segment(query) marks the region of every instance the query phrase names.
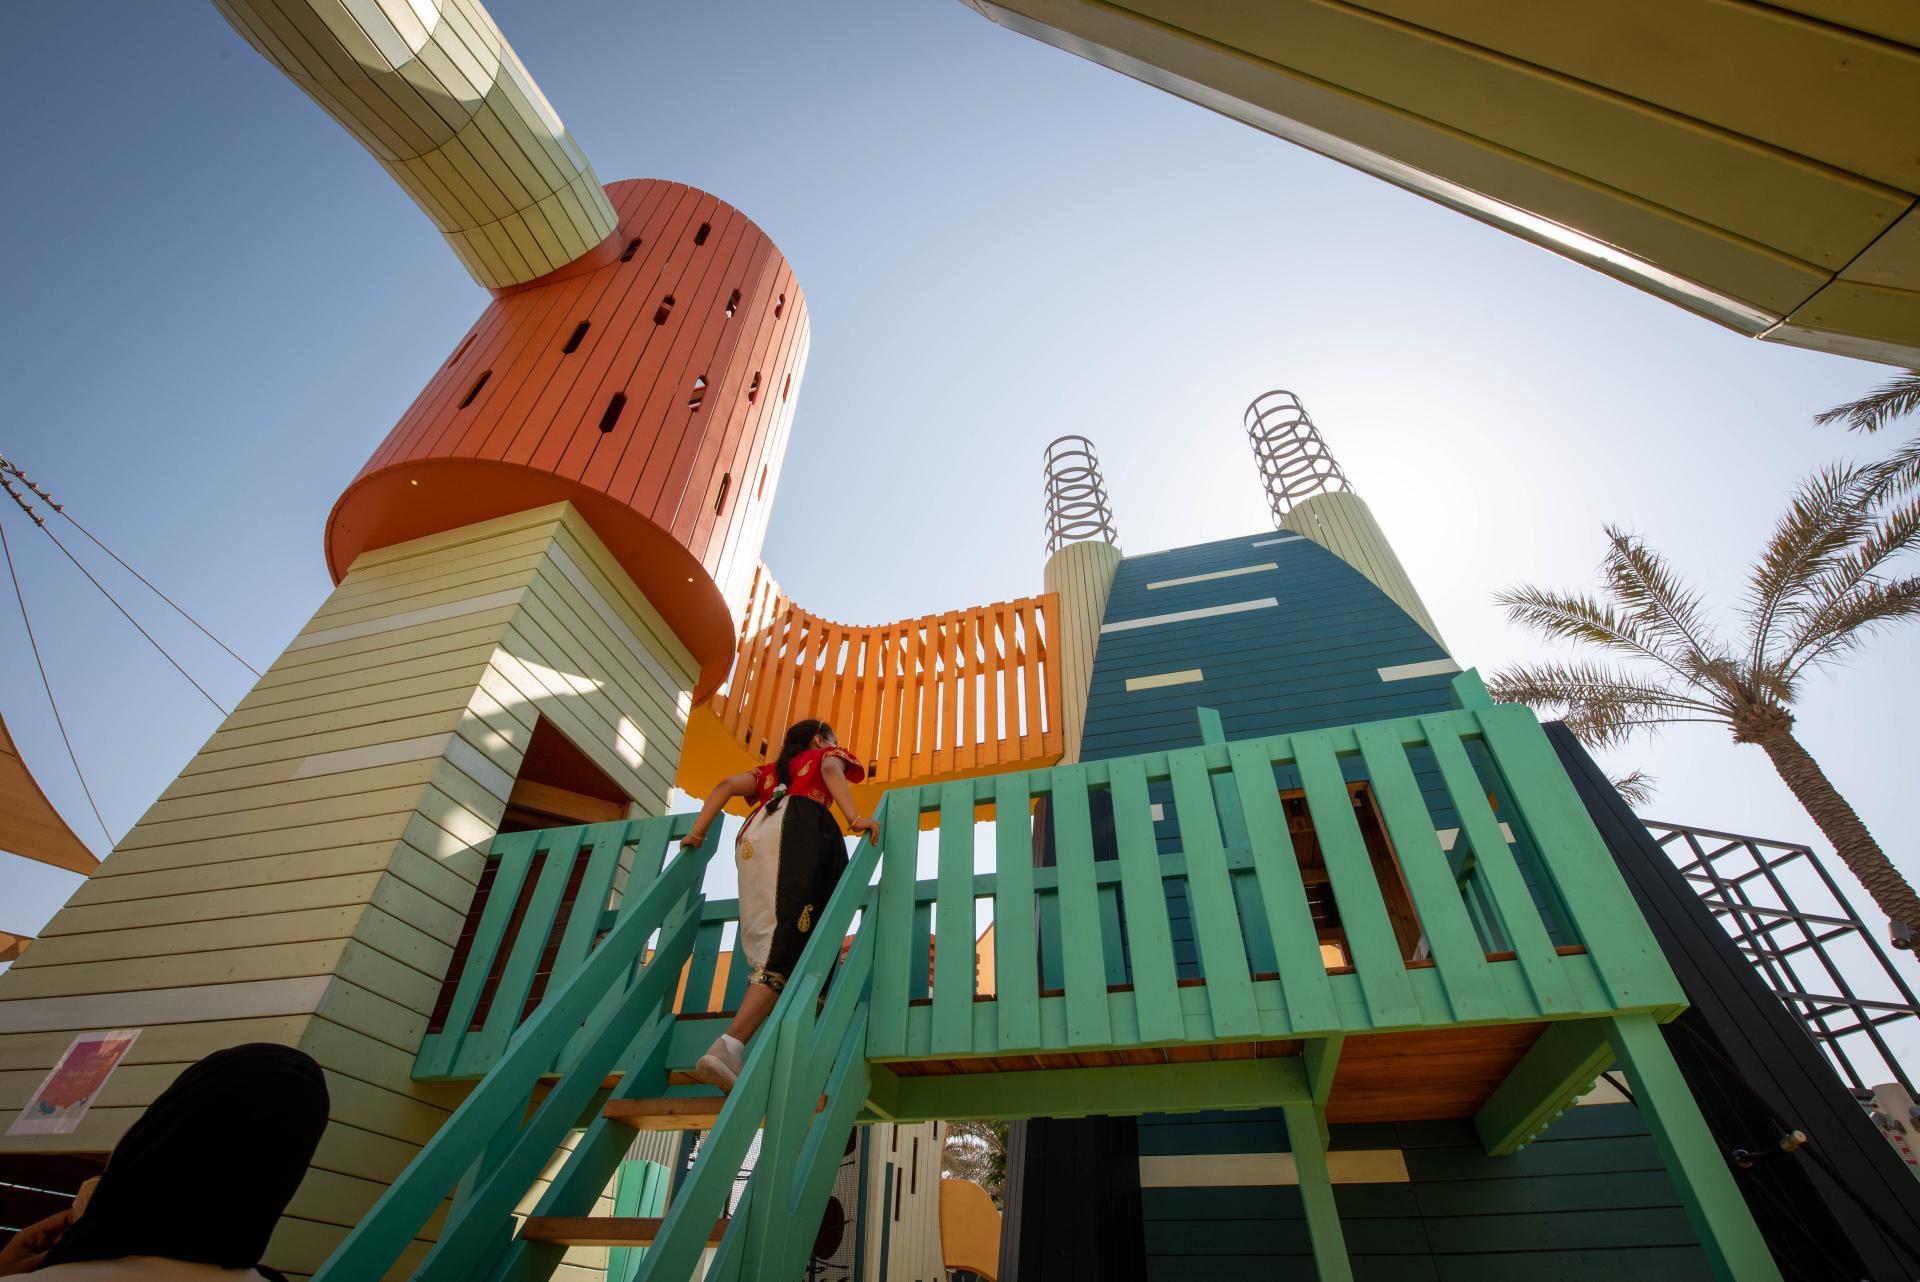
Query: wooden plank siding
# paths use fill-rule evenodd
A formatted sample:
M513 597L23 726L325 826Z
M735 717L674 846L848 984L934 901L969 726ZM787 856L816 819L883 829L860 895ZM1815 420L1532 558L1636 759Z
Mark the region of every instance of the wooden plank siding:
M696 677L693 661L580 517L563 503L364 554L273 666L47 928L41 941L0 980L0 1110L18 1109L78 1028L143 1027L133 1053L74 1136L7 1137L0 1149L50 1151L106 1150L181 1069L216 1048L254 1039L299 1045L322 1062L332 1095L332 1120L311 1171L276 1234L266 1262L294 1274L311 1272L460 1101L465 1084L413 1081L414 1059L533 727L544 718L628 793L638 813L664 813Z
M1427 623L1316 539L1269 532L1123 559L1114 576L1089 688L1079 759L1088 763L1183 748L1440 712L1452 707L1450 658ZM1465 1122L1333 1126L1337 1199L1358 1278L1519 1277L1528 1270L1529 1233L1509 1231L1530 1219L1552 1277L1601 1279L1643 1265L1651 1278L1704 1276L1705 1263L1638 1114L1626 1108L1574 1110L1549 1136L1570 1138L1604 1111L1607 1139L1529 1147L1522 1160L1486 1158ZM1298 1187L1144 1187L1145 1278L1289 1276L1313 1268ZM1141 1117L1140 1155L1286 1151L1285 1127L1278 1109L1252 1113ZM1048 1242L1078 1233L1057 1198L1009 1210L1003 1264L1045 1256ZM1405 1149L1410 1185L1340 1184L1338 1149ZM1572 943L1522 826L1515 824L1514 862L1554 944ZM1168 919L1182 982L1198 982L1203 974L1185 882L1168 881ZM1431 750L1414 747L1405 757L1437 830L1462 824ZM1179 802L1206 804L1206 790L1189 787L1183 799L1165 782L1148 787L1160 816L1153 826L1157 853L1172 854L1179 847ZM1014 1149L1029 1166L1029 1188L1050 1168L1048 1151L1097 1124L1052 1120ZM1604 1213L1617 1200L1639 1218L1645 1248L1628 1250ZM1111 625L1269 599L1271 605L1123 629ZM1519 1204L1533 1193L1560 1201L1538 1209L1567 1212L1566 1224L1549 1230ZM1566 1178L1542 1192L1520 1178L1541 1163L1557 1163ZM1484 1193L1485 1210L1445 1202L1456 1187ZM1297 767L1276 774L1279 789L1301 788ZM1348 782L1364 777L1363 758L1342 761ZM1425 664L1440 670L1394 679L1393 669ZM1202 727L1202 708L1217 710L1217 730ZM1468 744L1472 766L1483 767L1480 744ZM1182 674L1178 682L1142 681L1163 674ZM1136 1232L1108 1218L1106 1232ZM1430 1231L1426 1215L1451 1219ZM1633 1152L1624 1168L1611 1150Z
M1411 1122L1334 1125L1329 1146L1335 1194L1356 1279L1443 1281L1616 1278L1628 1273L1647 1282L1684 1282L1710 1273L1652 1140L1631 1105L1614 1104L1573 1109L1521 1154L1488 1158L1467 1122ZM1255 1173L1245 1183L1187 1187L1159 1183L1153 1175L1156 1158L1201 1153L1252 1157L1291 1151L1280 1110L1142 1117L1138 1130L1148 1279L1262 1279L1311 1274L1313 1265L1298 1186ZM1341 1177L1341 1153L1391 1154L1404 1166L1405 1178L1348 1182ZM1235 1164L1258 1171L1265 1163Z

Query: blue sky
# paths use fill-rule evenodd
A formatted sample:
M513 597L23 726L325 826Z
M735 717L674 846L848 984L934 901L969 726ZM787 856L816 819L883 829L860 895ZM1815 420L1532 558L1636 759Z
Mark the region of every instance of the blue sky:
M1644 533L1725 603L1795 479L1815 464L1886 445L1809 427L1811 413L1877 383L1882 367L1750 341L1415 197L988 23L956 0L681 5L497 1L493 13L605 179L654 175L702 186L748 211L784 249L808 293L814 343L766 558L794 597L835 618L876 621L1038 590L1042 563L1038 453L1053 435L1081 431L1098 442L1128 552L1237 535L1269 524L1239 417L1253 395L1277 385L1298 391L1397 548L1457 656L1487 668L1540 652L1491 605L1500 585L1589 583L1607 520ZM274 657L328 592L319 543L326 509L486 302L427 222L354 143L201 3L13 3L0 10L0 109L13 198L0 207L7 266L0 332L11 410L1 448L257 665ZM12 512L5 513L79 753L115 835L127 829L218 723L214 714ZM1803 738L1910 874L1919 826L1903 732L1916 713L1917 629L1808 686ZM1756 751L1691 726L1608 763L1658 775L1657 817L1803 840L1817 836ZM0 610L0 705L41 779L84 837L100 841L61 752L10 607ZM5 860L5 929L36 930L74 879ZM245 692L248 675L156 612L158 627L226 701Z

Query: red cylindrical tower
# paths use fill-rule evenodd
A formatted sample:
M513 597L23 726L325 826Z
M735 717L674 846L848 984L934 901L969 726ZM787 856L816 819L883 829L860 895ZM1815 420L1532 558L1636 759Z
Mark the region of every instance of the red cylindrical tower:
M707 193L676 183L636 179L606 186L619 226L597 249L553 273L501 291L338 501L328 519L327 559L336 582L362 552L561 500L575 504L700 665L699 699L724 679L735 641L733 621L763 537L808 348L805 302L791 269L770 238L740 212Z

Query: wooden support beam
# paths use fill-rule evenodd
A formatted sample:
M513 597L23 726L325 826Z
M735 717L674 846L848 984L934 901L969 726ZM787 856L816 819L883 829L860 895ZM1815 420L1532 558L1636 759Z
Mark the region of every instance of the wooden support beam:
M1353 1276L1327 1165L1326 1152L1323 1140L1324 1114L1309 1101L1285 1104L1283 1111L1296 1170L1319 1282L1352 1282Z
M1733 1178L1727 1158L1709 1130L1655 1020L1647 1014L1613 1016L1604 1021L1612 1048L1629 1075L1638 1109L1644 1117L1716 1277L1724 1282L1777 1282L1782 1276Z
M1485 1151L1491 1156L1508 1156L1527 1143L1584 1093L1615 1058L1604 1020L1578 1020L1550 1024L1527 1054L1512 1069L1475 1116L1474 1125Z
M658 1236L663 1220L658 1217L531 1216L525 1221L519 1233L521 1239L568 1247L630 1247L651 1245ZM714 1223L707 1240L709 1245L719 1244L730 1222L722 1217Z
M1314 1112L1317 1119L1320 1140L1323 1148L1330 1138L1326 1113L1327 1104L1334 1084L1339 1056L1346 1037L1342 1034L1308 1041L1304 1045L1302 1055Z
M1212 1062L1003 1072L898 1078L891 1120L906 1122L958 1118L1016 1120L1034 1117L1070 1117L1272 1107L1311 1101L1305 1070L1296 1058L1266 1058ZM891 1073L875 1071L875 1082Z
M706 1096L608 1100L601 1113L609 1121L641 1131L711 1130L727 1097L717 1095ZM816 1105L816 1113L824 1106L826 1098L822 1097Z

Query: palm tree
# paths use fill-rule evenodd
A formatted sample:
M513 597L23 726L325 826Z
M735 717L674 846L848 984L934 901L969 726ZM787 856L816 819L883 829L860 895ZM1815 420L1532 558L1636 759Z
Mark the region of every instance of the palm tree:
M1554 638L1581 643L1624 662L1573 661L1516 666L1495 674L1489 684L1496 698L1560 711L1571 730L1589 746L1608 747L1667 723L1704 722L1726 726L1735 742L1756 744L1840 856L1888 916L1894 946L1911 948L1920 936L1920 899L1795 734L1793 709L1808 674L1853 654L1873 631L1920 614L1920 576L1893 577L1885 572L1893 559L1920 545L1920 503L1889 492L1880 464L1825 468L1802 483L1751 571L1737 637L1724 637L1699 594L1638 537L1608 526L1600 594L1563 594L1523 585L1497 596L1512 620Z

